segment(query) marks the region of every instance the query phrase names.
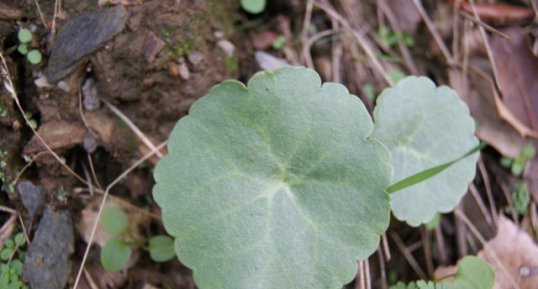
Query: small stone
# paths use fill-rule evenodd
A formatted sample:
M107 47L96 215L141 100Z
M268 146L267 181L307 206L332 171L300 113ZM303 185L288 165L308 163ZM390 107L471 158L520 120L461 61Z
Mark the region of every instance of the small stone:
M95 84L95 81L91 78L87 78L82 87L83 103L84 109L87 111L91 111L95 110L99 108L101 103L100 102Z
M221 49L225 52L226 56L231 57L234 55L235 47L230 41L226 40L219 40L217 44Z
M186 63L183 62L178 65L178 70L179 76L183 79L188 80L190 77L190 72L186 64Z
M31 288L48 289L54 289L65 288L71 270L70 257L74 250L74 236L72 220L68 211L63 211L55 212L49 207L47 207L40 222L34 237L29 246L24 263L23 270L23 280L29 284Z
M155 35L153 32L149 32L146 36L146 39L144 49L144 56L148 63L152 63L157 55L159 54L166 45L166 43Z
M273 70L280 67L290 65L286 60L279 58L276 57L268 53L261 51L257 51L255 54L256 61L257 61L260 67L264 70Z
M96 138L94 137L89 133L88 133L84 136L83 141L83 146L86 151L91 154L91 153L95 152L98 146L98 142Z
M120 5L101 10L97 12L84 15L75 18L64 24L59 30L57 35L57 39L52 49L47 68L46 74L49 82L54 83L60 80L76 69L77 66L84 57L102 47L116 35L124 29L127 18L127 12L123 6Z
M204 58L205 58L203 54L199 52L193 52L188 55L187 58L190 64L193 66L194 70L201 70L204 66Z
M23 205L28 212L31 217L33 217L35 213L43 203L45 199L45 193L42 186L38 185L34 185L31 181L23 180L17 183L17 190L21 198Z

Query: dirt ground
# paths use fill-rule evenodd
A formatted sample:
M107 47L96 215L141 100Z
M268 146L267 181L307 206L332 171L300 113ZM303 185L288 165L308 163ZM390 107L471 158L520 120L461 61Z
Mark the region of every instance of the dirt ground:
M230 78L246 81L255 72L283 63L306 66L317 70L325 81L342 82L372 110L377 94L404 75L426 75L438 83L452 86L467 104L477 123L477 136L488 144L480 159L476 178L455 213L443 214L437 226L413 228L394 219L377 253L364 263L368 270L359 272L348 288L387 288L399 281L442 278L443 272L465 255L477 255L489 240L494 248L514 241L494 239L497 231L513 229L529 238L521 250L500 258L511 271L520 288L529 288L538 283L537 213L538 189L538 159L534 154L525 156L524 149L535 145L538 134L538 58L536 10L538 1L404 1L374 0L270 1L263 13L254 15L242 10L238 0L101 0L85 1L1 0L0 5L0 51L2 55L0 93L0 252L7 241L21 231L28 243L19 249L28 252L21 280L31 288L128 288L195 288L190 270L175 259L164 263L155 263L144 250L136 250L125 269L114 273L104 271L99 259L100 250L109 236L98 226L94 237L92 231L105 191L110 194L106 203L126 211L136 239L145 241L155 234L164 234L159 208L152 199L152 169L166 151L167 137L178 119L187 114L189 107L215 84ZM25 28L34 36L27 46L40 52L43 59L39 64L31 64L19 50L18 31ZM521 267L530 268L531 275L518 276ZM502 280L497 280L497 288L506 288Z

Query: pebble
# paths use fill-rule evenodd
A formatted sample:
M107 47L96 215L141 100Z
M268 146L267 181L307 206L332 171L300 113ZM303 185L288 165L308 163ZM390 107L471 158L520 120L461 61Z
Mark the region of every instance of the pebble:
M84 57L102 47L116 35L124 29L127 18L127 12L123 6L119 5L109 8L100 10L100 11L83 15L75 18L67 22L58 30L57 39L52 48L46 72L47 78L50 83L55 83L74 71Z
M30 288L49 289L54 289L65 288L71 269L70 257L74 251L74 236L72 220L69 212L64 210L56 212L49 207L47 207L40 222L33 239L29 246L24 263L23 270L23 280L30 285Z
M280 58L278 58L268 53L261 51L257 51L255 54L256 61L257 61L260 67L264 70L273 70L283 66L287 66L291 65L284 59Z
M36 211L40 208L43 203L45 199L45 193L42 186L38 185L34 185L31 181L23 180L17 183L17 190L21 198L23 205L28 212L31 217L33 217Z
M87 78L89 79L86 79L82 87L83 102L83 106L86 111L92 111L97 110L100 106L101 104L98 96L97 89L95 85L95 81L91 78Z

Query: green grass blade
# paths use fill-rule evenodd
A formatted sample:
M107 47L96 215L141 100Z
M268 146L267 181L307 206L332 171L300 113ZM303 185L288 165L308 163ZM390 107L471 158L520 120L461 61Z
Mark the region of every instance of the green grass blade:
M452 161L430 168L410 176L392 185L387 188L387 192L390 194L411 186L431 178L440 173L455 163L483 149L487 144L482 141L480 144L469 151L462 156Z

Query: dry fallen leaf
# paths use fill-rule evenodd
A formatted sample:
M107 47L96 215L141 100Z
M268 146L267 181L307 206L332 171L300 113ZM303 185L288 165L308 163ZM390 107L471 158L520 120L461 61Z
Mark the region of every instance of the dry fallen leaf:
M538 284L538 274L536 274L538 266L538 246L527 233L514 224L514 223L502 215L498 219L497 235L494 238L487 242L482 251L477 254L479 257L489 262L492 267L495 271L496 279L494 289L501 289L514 288L514 281L522 289L537 289L536 284Z
M538 59L533 55L526 31L520 27L511 27L501 31L509 37L509 39L496 35L492 36L491 47L498 75L499 88L502 94L502 104L497 102L497 106L502 117L513 125L515 129L523 135L532 135L536 136L538 131L538 97L538 83L535 81L538 76Z
M139 241L144 240L144 238L140 231L141 227L148 224L150 220L148 216L135 209L131 206L129 206L115 198L108 198L105 204L105 207L114 207L122 209L129 217L129 237L132 237ZM96 219L99 208L102 198L98 197L88 203L81 213L81 217L76 226L77 229L85 242L88 242L90 237L93 226ZM99 223L93 241L95 243L102 247L111 237L102 227Z
M492 85L484 79L471 71L468 76L463 75L461 71L453 69L449 73L449 78L450 86L454 88L463 100L469 107L472 116L477 122L477 135L483 140L492 146L503 155L512 158L517 157L528 142L528 141L519 134L515 129L500 117L496 107L495 97Z
M521 22L531 20L535 14L533 9L524 7L507 4L495 3L476 3L475 5L476 11L482 21L490 21L498 23L517 22ZM474 14L471 3L467 2L462 2L460 8L470 14Z

